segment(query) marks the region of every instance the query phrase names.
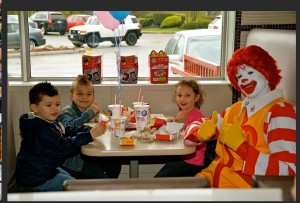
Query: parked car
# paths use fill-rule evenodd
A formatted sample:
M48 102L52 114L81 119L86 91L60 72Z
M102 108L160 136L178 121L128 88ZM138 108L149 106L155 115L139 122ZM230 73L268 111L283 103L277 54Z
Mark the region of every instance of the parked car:
M85 24L88 18L89 17L92 15L78 14L73 14L75 15L71 15L67 17L67 30L68 32L71 27L82 25L86 25Z
M12 22L19 23L18 19L18 15L8 15L7 18L7 22ZM38 27L37 23L33 21L29 18L28 19L28 23L31 27L35 28L39 28Z
M167 43L164 50L169 57L169 63L176 65L179 69L183 70L184 64L184 54L188 54L195 57L213 64L220 64L221 48L221 31L213 29L198 29L194 30L188 30L176 32L170 39Z
M208 28L209 29L222 29L222 15L218 15L214 20L209 23Z
M20 38L19 27L19 23L11 22L7 22L7 48L10 49L20 49ZM34 28L33 28L30 26L28 26L29 30L29 37L30 49L33 49L34 47L41 46L46 44L46 40L43 36L42 30Z
M99 43L105 41L110 41L114 44L119 42L124 41L128 44L126 45L132 46L136 44L138 39L142 36L141 28L141 24L136 17L132 15L128 15L124 20L122 20L117 30L113 31L107 28L101 24L97 16L93 16L89 17L85 25L77 26L70 28L68 38L73 44L73 45L80 48L83 44L87 44L89 47L94 48L98 47ZM120 38L115 39L115 36L118 36L119 34L118 30L123 33L120 33L121 41Z
M32 20L38 24L38 28L42 30L44 34L47 34L47 32L58 32L62 35L64 35L66 31L67 27L67 21L65 16L61 12L45 11L38 11L31 15L30 18Z

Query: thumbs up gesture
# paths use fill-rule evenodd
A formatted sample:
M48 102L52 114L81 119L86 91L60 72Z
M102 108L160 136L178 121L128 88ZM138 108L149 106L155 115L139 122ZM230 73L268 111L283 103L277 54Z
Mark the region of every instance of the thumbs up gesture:
M241 126L239 122L238 116L235 116L233 124L228 124L223 127L220 132L220 138L219 136L220 142L221 142L229 147L233 150L236 151L241 144L245 141L242 135L242 130Z
M218 119L218 114L215 110L212 115L212 118L210 119L205 120L198 130L197 135L198 139L201 141L205 141L209 139L215 134L217 126L216 127L216 123Z

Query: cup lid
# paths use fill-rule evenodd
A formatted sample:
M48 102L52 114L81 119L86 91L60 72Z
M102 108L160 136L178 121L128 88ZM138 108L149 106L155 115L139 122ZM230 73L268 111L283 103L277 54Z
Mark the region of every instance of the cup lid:
M142 102L132 102L132 105L141 105L142 103ZM149 105L149 103L145 102L143 102L144 106L145 105Z
M151 107L147 104L140 105L142 104L138 105L135 105L135 108L146 108Z
M120 105L118 104L115 105L113 104L109 105L108 104L108 108L115 107L119 107ZM122 105L121 103L121 107L123 107L123 104Z

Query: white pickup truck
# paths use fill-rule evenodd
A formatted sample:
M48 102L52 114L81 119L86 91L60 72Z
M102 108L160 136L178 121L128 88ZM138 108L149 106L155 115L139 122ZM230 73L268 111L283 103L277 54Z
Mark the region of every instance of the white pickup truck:
M102 25L97 16L93 16L89 17L85 25L76 26L69 29L68 39L72 42L74 46L79 47L86 43L89 47L94 48L98 47L99 43L105 41L110 41L114 44L118 43L118 44L122 41L126 41L127 45L131 46L135 45L142 34L141 29L141 25L137 18L132 15L128 15L125 19L121 21L119 26L114 31L106 28Z

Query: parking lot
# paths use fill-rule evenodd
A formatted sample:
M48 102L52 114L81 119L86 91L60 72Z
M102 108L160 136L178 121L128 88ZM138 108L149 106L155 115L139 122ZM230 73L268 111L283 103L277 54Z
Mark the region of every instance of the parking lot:
M135 55L138 57L139 69L139 77L149 77L148 56L152 50L157 50L155 51L163 50L168 40L173 34L155 34L143 33L143 34L135 46L129 46L124 42L122 42L119 50L110 42L101 42L98 47L93 49L94 54L102 55L102 59L103 77L117 77L116 52L120 51L121 55L125 56L130 55ZM32 71L31 75L34 77L55 77L59 76L66 77L75 77L82 72L82 53L78 52L77 53L73 53L49 55L37 55L31 56L32 67ZM59 35L59 33L50 33L44 36L46 39L46 45L51 45L54 47L66 46L67 47L74 47L72 43L67 38L67 33L64 35ZM8 70L9 76L17 76L21 74L20 65L20 57L14 57L8 56ZM86 43L83 48L83 49L87 48ZM172 73L169 74L172 78Z

